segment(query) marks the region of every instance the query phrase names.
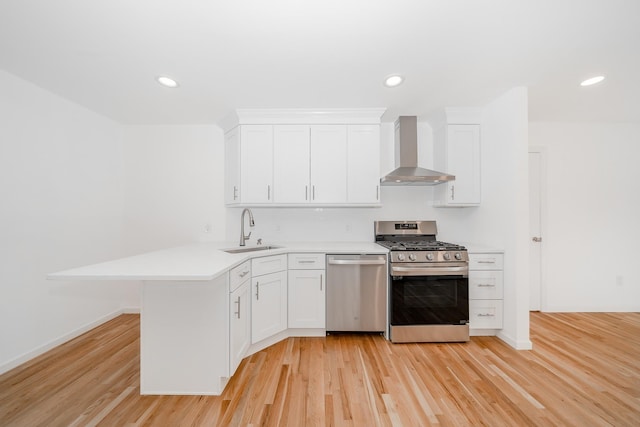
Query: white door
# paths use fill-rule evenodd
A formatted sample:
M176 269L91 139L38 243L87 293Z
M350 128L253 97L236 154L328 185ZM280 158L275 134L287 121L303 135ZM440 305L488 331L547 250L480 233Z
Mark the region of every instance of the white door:
M240 203L240 144L238 128L236 128L225 134L225 201L228 205Z
M242 203L268 203L272 201L273 160L273 131L271 125L241 125L241 199Z
M251 325L252 323L251 333L252 343L256 343L277 333L287 328L287 272L283 271L252 278L252 282Z
M288 275L288 328L325 328L325 270L289 270Z
M347 129L345 125L313 125L311 131L311 203L345 203L347 199Z
M379 203L380 160L380 125L348 125L347 180L347 197L349 203Z
M230 318L230 375L234 375L233 374L243 358L250 344L250 329L251 325L249 320L250 312L249 302L250 282L248 280L230 294L230 306L229 310Z
M305 203L309 201L310 158L310 130L308 125L275 125L274 130L274 203Z
M456 179L447 183L449 199L451 205L476 205L480 203L480 125L448 125L447 158L448 168L444 171L455 175Z
M530 220L530 285L530 311L541 311L542 275L542 245L544 244L542 232L542 181L543 177L542 168L542 152L538 151L529 151L529 198Z

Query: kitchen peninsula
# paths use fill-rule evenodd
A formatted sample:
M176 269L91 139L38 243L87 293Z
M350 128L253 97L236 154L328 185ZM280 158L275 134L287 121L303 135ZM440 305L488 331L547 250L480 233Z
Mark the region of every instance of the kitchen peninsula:
M49 274L47 278L51 280L129 280L142 281L141 302L141 326L140 389L142 395L219 395L234 372L240 359L290 336L311 336L324 335L325 328L309 329L289 328L286 321L287 301L286 279L279 289L275 307L284 314L284 323L273 333L256 341L251 339L249 327L250 323L246 302L242 305L243 297L248 297L248 279L261 272L251 270L251 266L269 265L286 274L288 266L287 257L308 255L317 258L327 253L338 254L387 254L386 249L372 242L324 242L279 244L272 249L263 249L259 246L248 248L255 250L232 253L238 249L233 243L211 242L177 247Z

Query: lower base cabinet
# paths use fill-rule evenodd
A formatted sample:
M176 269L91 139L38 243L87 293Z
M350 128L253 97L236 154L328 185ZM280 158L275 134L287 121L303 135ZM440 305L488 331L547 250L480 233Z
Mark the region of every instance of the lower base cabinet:
M251 342L254 344L260 341L286 329L287 327L287 270L251 278Z
M484 252L478 253L469 251L469 283L470 329L503 329L503 253L493 252Z
M290 270L288 274L288 328L325 328L325 270Z
M237 368L244 357L251 343L250 302L250 281L247 280L230 294L229 304L230 330L230 377L234 374Z

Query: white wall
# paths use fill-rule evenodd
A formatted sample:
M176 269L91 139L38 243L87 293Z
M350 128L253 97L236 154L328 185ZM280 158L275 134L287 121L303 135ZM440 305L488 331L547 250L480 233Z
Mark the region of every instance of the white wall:
M547 167L546 188L546 227L543 231L543 254L545 262L543 305L547 311L640 311L640 277L637 272L636 264L640 256L640 168L637 163L640 158L640 124L530 123L529 145L544 147Z
M224 173L224 140L222 130L215 125L207 126L128 126L124 128L125 137L124 154L126 170L125 235L127 253L132 254L204 240L225 240Z
M44 280L47 273L115 258L121 255L124 184L121 128L115 123L0 70L0 352L0 373L130 306L138 306L138 294L126 283L104 282L57 282Z

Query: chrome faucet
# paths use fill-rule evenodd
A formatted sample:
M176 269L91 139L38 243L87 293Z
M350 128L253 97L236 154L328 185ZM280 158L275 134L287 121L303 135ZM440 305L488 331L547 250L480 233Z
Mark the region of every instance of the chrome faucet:
M252 227L255 225L253 216L251 210L247 208L246 208L242 211L241 218L241 230L239 246L245 246L246 242L250 237L251 236L251 232L249 232L249 234L245 236L244 232L245 214L248 213L249 215L249 226Z

